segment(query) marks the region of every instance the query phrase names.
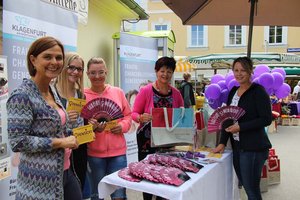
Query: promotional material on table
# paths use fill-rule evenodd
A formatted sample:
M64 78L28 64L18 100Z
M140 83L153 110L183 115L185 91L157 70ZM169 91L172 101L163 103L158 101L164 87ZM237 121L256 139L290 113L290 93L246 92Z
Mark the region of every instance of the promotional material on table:
M208 122L207 127L208 132L215 132L224 129L233 124L237 122L239 118L243 116L245 113L245 111L241 108L237 106L224 106L215 110L209 118Z
M72 129L73 133L73 134L76 138L79 144L79 145L85 143L94 141L94 139L95 135L93 131L93 127L90 123L89 125L87 125Z
M193 144L194 140L193 141L194 135L194 112L192 108L153 108L151 112L152 112L151 133L151 147L160 146L165 146L177 144Z
M72 97L68 99L68 105L66 109L67 111L74 110L80 113L81 113L82 108L86 105L86 101L85 99L81 99Z

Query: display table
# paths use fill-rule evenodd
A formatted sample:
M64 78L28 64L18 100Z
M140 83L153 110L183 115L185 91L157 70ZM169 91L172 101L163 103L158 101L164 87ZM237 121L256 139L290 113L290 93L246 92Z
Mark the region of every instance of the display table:
M230 200L234 199L233 194L233 176L232 153L228 151L220 158L220 162L206 165L196 174L192 173L186 173L192 178L178 187L159 183L154 183L144 180L138 183L134 182L127 181L123 179L118 176L117 172L104 177L101 181L98 186L99 198L106 198L119 186L138 191L150 193L159 196L172 200L213 200L226 199Z
M290 102L288 105L290 109L290 115L299 115L300 113L300 102Z

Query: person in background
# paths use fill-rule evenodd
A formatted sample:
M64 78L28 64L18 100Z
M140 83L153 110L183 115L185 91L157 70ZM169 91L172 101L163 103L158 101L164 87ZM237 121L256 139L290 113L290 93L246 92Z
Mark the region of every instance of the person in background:
M55 88L50 86L51 80L59 75L63 69L64 57L64 48L61 42L52 37L43 37L33 42L28 50L27 59L28 70L31 77L29 80L25 78L20 86L12 92L7 102L7 112L8 138L13 152L20 152L20 159L17 182L16 199L42 199L46 200L53 199L78 200L82 199L81 194L80 186L71 169L69 157L72 150L78 148L78 143L76 139L73 135L69 135L67 131L68 116L59 98L56 93Z
M188 72L184 72L183 75L183 79L184 79L181 84L180 87L181 94L184 100L184 106L185 108L189 108L195 105L195 98L192 84L190 83L191 79L191 74Z
M56 88L61 101L65 109L67 108L69 98L73 97L74 98L84 99L83 88L83 81L84 61L77 53L73 52L68 52L65 56L63 69L60 75L56 78L55 83ZM71 163L72 167L71 168L76 176L80 180L81 189L83 189L85 182L86 173L87 165L87 144L81 144L77 149L72 151L71 158ZM74 110L67 111L69 117L70 123L70 130L84 125L83 118L80 117L80 113Z
M293 93L291 94L293 94L293 98L294 100L298 100L300 91L300 82L299 80L297 84L293 89Z
M176 67L176 62L174 58L170 57L161 57L156 61L155 66L155 71L157 79L156 81L145 86L141 88L135 100L132 112L132 119L140 124L138 131L137 139L138 145L138 156L139 160L142 160L148 155L156 152L160 149L156 148L152 148L150 144L151 132L151 123L152 117L150 113L152 108L161 108L159 107L176 108L183 107L184 103L181 95L178 89L170 85L171 80ZM152 194L143 193L144 200L148 200L152 199ZM162 199L161 197L157 197L157 199Z
M102 58L92 58L88 61L87 68L87 75L91 83L91 87L84 90L87 102L97 98L106 98L113 101L119 106L123 113L124 118L117 119L117 125L109 130L105 130L106 123L98 122L96 118L89 119L89 121L93 126L95 134L95 141L88 144L88 161L91 171L88 171L89 178L91 186L91 199L93 200L98 199L98 185L103 177L127 166L126 151L126 143L124 135L131 127L131 112L129 104L124 93L120 88L111 86L111 85L105 83L108 71L105 62ZM126 199L126 192L125 188L120 188L111 194L111 198L115 200Z
M263 87L255 83L251 83L251 76L253 72L253 65L252 60L246 57L241 57L234 60L232 69L235 78L240 86L232 88L228 96L227 105L237 106L242 108L245 110L245 114L238 120L238 122L222 130L221 134L220 143L213 151L215 152L223 152L228 139L230 138L233 149L233 163L239 182L243 185L249 200L261 200L260 183L261 174L263 166L267 158L268 158L269 150L272 146L265 131L265 127L270 125L272 121L271 105L269 96Z
M127 101L128 101L131 108L132 108L133 105L137 94L138 94L138 91L134 89L129 91L128 91L125 96L126 96Z

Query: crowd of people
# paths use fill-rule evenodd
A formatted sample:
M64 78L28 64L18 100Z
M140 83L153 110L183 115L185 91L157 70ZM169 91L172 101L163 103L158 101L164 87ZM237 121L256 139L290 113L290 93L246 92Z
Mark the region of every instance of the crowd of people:
M62 43L53 37L44 37L34 41L28 50L27 59L27 65L30 78L23 80L22 84L11 93L7 102L8 120L8 133L11 149L20 154L16 199L58 199L73 200L87 198L83 194L85 190L90 190L88 198L99 199L98 184L103 177L127 166L125 133L128 132L133 122L139 124L137 131L138 159L143 160L147 155L166 150L167 147L159 148L151 146L151 109L165 107L169 108L192 107L195 103L193 88L190 82L190 74L185 73L181 91L170 85L176 66L175 58L165 56L160 58L156 61L154 69L156 76L156 80L148 83L125 95L122 90L107 83L108 68L102 58L94 57L89 60L85 69L84 61L81 56L74 52L65 53ZM271 145L264 128L270 124L272 119L270 100L264 88L257 84L251 82L251 75L253 71L253 64L250 59L243 57L235 60L232 69L235 78L241 86L232 88L227 101L227 105L239 106L245 110L246 114L235 123L223 129L220 143L213 152L223 152L229 138L233 148L233 163L240 185L244 187L249 199L261 199L259 185L261 171ZM116 125L107 129L107 123L96 118L83 119L78 111L67 109L70 98L84 99L87 103L98 98L110 99L122 112L122 117L117 119ZM79 145L77 139L73 134L73 129L88 124L92 125L95 135L94 141ZM116 200L127 199L125 188L119 188L111 194L111 198ZM84 74L85 70L90 83L90 88L84 88ZM144 193L142 197L146 200L153 198L151 194ZM161 196L155 199L163 199Z

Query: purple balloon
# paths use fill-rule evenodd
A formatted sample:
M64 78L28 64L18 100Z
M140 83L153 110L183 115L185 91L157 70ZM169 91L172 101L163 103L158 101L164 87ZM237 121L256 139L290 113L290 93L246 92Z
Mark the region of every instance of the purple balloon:
M227 89L227 88L225 80L222 80L217 83L220 87L221 89L221 91L225 89Z
M222 102L218 99L212 100L212 99L208 101L209 103L208 102L209 105L212 109L216 109L222 105Z
M258 81L259 79L259 84L262 85L265 89L272 88L274 83L274 77L268 72L266 73L264 73L259 76Z
M258 77L254 78L255 79L251 82L259 84L259 78Z
M257 78L258 77L262 74L268 72L269 73L270 72L270 68L266 65L264 64L260 64L262 65L257 65L254 70L254 74Z
M229 92L234 86L239 86L239 83L234 79L233 79L229 82L228 87Z
M205 96L210 99L214 99L214 100L219 98L221 94L221 89L219 85L214 83L212 84L210 84L205 90Z
M225 77L223 75L219 74L216 74L212 76L211 79L211 83L217 83L222 80L225 80Z
M270 96L274 94L274 89L273 88L269 88L267 89L266 90L266 91Z
M229 82L234 79L234 75L233 74L229 74L227 77L226 75L225 82L227 86L228 89Z
M284 69L282 68L274 68L274 70L273 68L271 72L273 73L274 72L279 72L283 77L284 80L286 76L286 73Z
M272 72L271 74L273 75L274 79L273 89L275 89L275 90L279 88L284 82L284 79L281 73L277 72Z
M275 96L280 99L283 98L287 97L290 93L291 92L291 88L290 87L287 83L283 83L276 91L275 89Z
M226 103L228 98L229 92L229 90L227 89L223 89L225 90L222 90L220 98L220 100L222 103Z

